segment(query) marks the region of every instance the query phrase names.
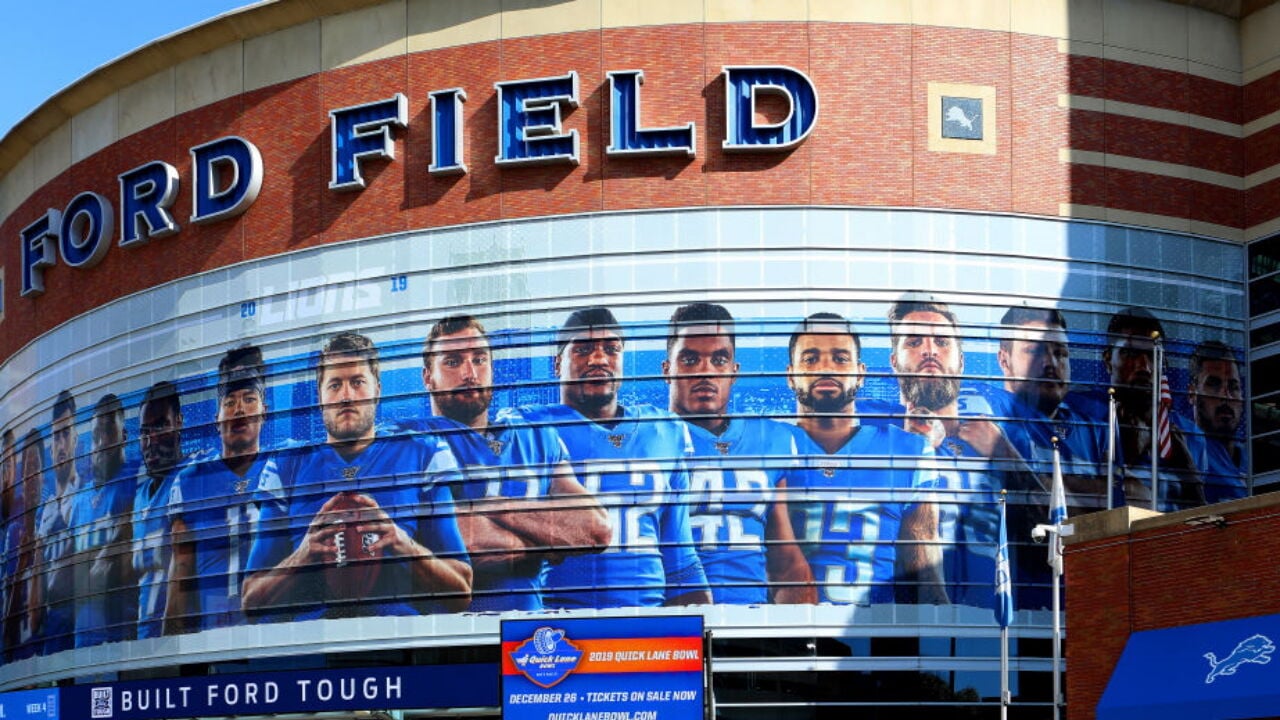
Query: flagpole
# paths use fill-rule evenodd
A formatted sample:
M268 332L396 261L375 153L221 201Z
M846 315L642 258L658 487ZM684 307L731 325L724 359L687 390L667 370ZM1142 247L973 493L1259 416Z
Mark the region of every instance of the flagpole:
M1002 626L1000 630L1001 654L1001 689L1000 716L1001 720L1007 720L1008 716L1008 708L1010 701L1009 676L1009 665L1008 626Z
M1159 511L1159 477L1158 473L1159 463L1159 407L1161 390L1160 385L1163 369L1163 349L1159 331L1152 331L1153 345L1152 400L1149 426L1150 434L1149 446L1151 469L1152 510Z
M1009 572L1006 522L1007 504L1007 490L1001 489L1000 494L1000 524L997 542L997 566L996 589L998 608L997 618L1000 625L1000 678L1001 682L1000 695L1000 720L1007 720L1010 701L1008 626L1011 620L1013 606L1011 598L1007 599L1000 594L1003 592L1012 593L1012 584ZM1005 577L1001 577L1002 569Z
M1062 554L1061 537L1062 523L1065 519L1065 494L1063 486L1057 436L1052 438L1053 446L1053 469L1054 473L1050 513L1051 535L1051 552L1054 559L1052 563L1052 583L1053 681L1053 720L1060 720L1061 692L1061 634L1060 601L1062 566Z
M1114 469L1116 452L1116 440L1118 425L1115 394L1115 388L1108 388L1108 435L1107 458L1107 493L1106 506L1108 510L1113 509L1114 505L1115 485Z

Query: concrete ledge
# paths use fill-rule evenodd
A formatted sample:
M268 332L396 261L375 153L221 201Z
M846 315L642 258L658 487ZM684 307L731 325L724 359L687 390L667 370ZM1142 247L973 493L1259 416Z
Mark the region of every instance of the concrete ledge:
M1073 534L1064 537L1064 546L1130 535L1138 532L1198 524L1195 520L1220 516L1229 525L1233 515L1265 508L1280 507L1280 493L1265 493L1260 495L1169 513L1162 513L1139 507L1125 507L1093 513L1069 519L1069 523L1074 529Z
M1097 512L1069 519L1069 524L1073 529L1073 534L1064 536L1064 545L1071 545L1129 534L1134 524L1145 519L1161 516L1161 513L1147 509L1129 506Z

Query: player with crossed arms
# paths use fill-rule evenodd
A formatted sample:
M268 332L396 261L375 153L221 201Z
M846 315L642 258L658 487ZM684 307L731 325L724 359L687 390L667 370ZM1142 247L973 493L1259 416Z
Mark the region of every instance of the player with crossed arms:
M465 477L453 487L459 525L475 571L471 611L541 610L543 581L550 565L568 556L603 551L610 539L608 516L597 500L578 482L568 462L568 452L553 428L489 419L494 384L491 350L483 324L467 314L440 319L431 329L423 349L423 383L429 393L433 416L422 422L422 428L448 441Z
M650 405L622 405L617 397L622 379L624 341L621 328L608 308L596 307L572 312L558 333L554 369L560 380L561 404L521 408L521 420L532 425L553 425L563 439L585 488L598 497L609 513L613 538L604 554L571 556L550 571L544 604L549 608L600 608L675 605L711 602L706 577L694 548L689 519L688 476L683 459L692 451L686 426L674 416Z

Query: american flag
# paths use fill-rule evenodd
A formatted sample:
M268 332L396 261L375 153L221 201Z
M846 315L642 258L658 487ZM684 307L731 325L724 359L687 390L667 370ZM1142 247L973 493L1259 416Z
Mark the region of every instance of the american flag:
M1159 458L1164 459L1170 458L1172 451L1172 443L1170 425L1170 412L1172 404L1172 397L1167 377L1162 373L1160 377L1160 389L1158 413L1158 440Z

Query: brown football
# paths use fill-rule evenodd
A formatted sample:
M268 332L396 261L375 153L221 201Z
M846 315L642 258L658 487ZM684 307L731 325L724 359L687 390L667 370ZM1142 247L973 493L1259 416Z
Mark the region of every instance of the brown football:
M333 507L333 522L343 525L341 531L334 536L337 557L334 562L325 568L324 575L329 597L336 600L355 600L373 597L381 567L378 556L368 550L369 545L379 539L376 533L361 534L357 529L360 519L360 511L365 508L354 501L354 494L347 492L337 494Z

